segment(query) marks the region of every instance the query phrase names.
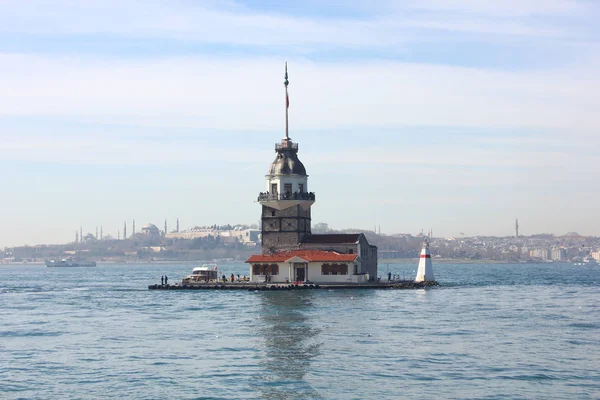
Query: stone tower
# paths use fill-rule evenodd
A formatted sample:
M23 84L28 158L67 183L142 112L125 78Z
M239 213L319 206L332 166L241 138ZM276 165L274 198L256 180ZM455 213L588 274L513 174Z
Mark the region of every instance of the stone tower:
M262 247L264 253L273 252L284 250L298 249L305 236L311 233L311 207L315 200L315 194L308 191L307 180L308 176L304 166L298 158L298 144L293 142L289 136L288 127L288 111L289 107L287 63L286 63L285 78L286 115L285 136L281 142L275 145L276 158L271 164L266 179L266 192L260 193L258 200L262 207L261 223Z

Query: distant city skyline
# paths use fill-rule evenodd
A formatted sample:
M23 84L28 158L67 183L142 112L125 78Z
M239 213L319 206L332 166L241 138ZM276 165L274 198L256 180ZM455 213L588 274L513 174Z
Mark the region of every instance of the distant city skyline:
M253 202L264 187L265 171L274 157L273 146L284 134L283 62L288 62L290 79L290 135L300 146L299 156L309 173L308 188L317 193L312 223L325 222L335 229L381 227L382 233L416 233L433 229L435 236L514 235L517 217L520 235L539 233L600 235L599 177L600 165L594 149L599 146L600 66L599 4L591 1L549 0L510 0L505 2L452 0L354 2L326 6L314 0L275 3L266 1L132 2L115 0L75 2L69 0L20 2L7 0L0 11L0 171L3 178L0 207L0 246L69 242L81 225L84 234L100 229L104 236L124 233L123 221L173 226L179 217L182 229L195 225L254 224L260 219L260 206Z

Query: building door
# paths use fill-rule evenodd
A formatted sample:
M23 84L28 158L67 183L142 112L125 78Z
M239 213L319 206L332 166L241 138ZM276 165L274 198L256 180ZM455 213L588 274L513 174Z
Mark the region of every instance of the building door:
M298 282L303 282L305 279L305 268L303 267L296 267L296 279L294 279Z

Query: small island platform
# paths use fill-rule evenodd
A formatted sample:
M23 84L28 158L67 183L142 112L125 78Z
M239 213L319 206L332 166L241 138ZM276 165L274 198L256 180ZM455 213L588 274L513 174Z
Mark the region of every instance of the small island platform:
M306 290L329 289L417 289L435 286L439 286L438 282L390 281L388 282L378 282L357 284L333 283L326 284L308 283L267 283L245 282L219 282L197 283L191 285L171 284L163 285L159 284L149 285L147 289L154 290L235 290L258 291Z

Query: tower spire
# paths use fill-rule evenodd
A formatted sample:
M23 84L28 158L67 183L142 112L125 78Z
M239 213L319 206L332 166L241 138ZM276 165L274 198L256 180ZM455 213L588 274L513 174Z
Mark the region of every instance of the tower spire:
M287 62L285 64L285 78L284 82L286 99L285 120L285 140L289 140L288 119L289 100L288 91L288 87L289 83L288 79Z

